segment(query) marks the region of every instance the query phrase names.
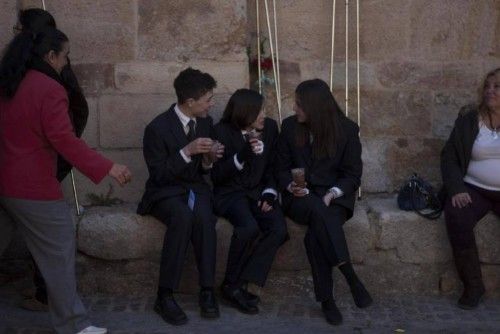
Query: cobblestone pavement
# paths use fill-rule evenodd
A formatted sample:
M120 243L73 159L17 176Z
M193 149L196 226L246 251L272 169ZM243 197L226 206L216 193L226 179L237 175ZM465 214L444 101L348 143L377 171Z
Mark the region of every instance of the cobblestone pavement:
M172 327L165 323L153 311L154 297L106 297L92 296L84 298L94 324L107 327L111 333L124 334L197 333L209 334L214 333L271 333L275 334L308 333L435 333L500 333L500 300L487 300L476 310L466 312L455 307L455 298L447 297L391 297L379 298L372 306L365 310L357 309L349 296L341 296L338 303L344 318L343 326L332 327L324 321L318 304L312 299L300 299L289 297L262 301L260 314L252 316L244 315L225 305L221 304L221 318L216 320L200 319L196 295L179 295L177 299L188 315L189 321L187 325L179 327ZM12 284L0 288L0 333L13 334L50 334L48 314L26 311L18 307L22 299L19 293L20 286Z

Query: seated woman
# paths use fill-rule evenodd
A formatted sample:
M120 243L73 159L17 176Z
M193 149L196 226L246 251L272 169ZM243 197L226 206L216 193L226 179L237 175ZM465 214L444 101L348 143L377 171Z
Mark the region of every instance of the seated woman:
M456 267L460 278L464 286L463 294L458 301L458 307L465 309L473 309L478 305L485 292L482 278L479 258L473 230L477 222L491 210L500 216L500 67L487 74L482 90L481 102L478 108L459 115L450 136L441 153L441 168L444 187L447 197L444 209L448 234L451 244Z
M283 208L286 214L297 223L307 225L308 229L304 241L312 271L316 299L320 302L327 321L335 325L342 323L342 316L335 303L333 295L332 267L338 267L345 277L350 287L356 305L361 308L367 307L372 303L372 299L357 276L350 261L348 248L342 226L353 214L356 192L359 186L362 172L361 149L358 126L342 113L325 81L317 79L302 82L295 90L295 116L284 119L278 145L278 160L277 164L279 188L282 192ZM292 168L296 176L292 175Z
M225 147L224 156L213 166L212 177L214 185L214 197L216 214L227 218L234 228L230 246L225 277L222 287L223 297L243 313L254 314L258 312L257 304L260 299L246 290L246 284L250 282L262 287L265 282L277 250L287 237L286 223L282 212L277 201L277 189L273 171L273 163L278 135L278 127L275 121L264 116L263 105L263 97L257 92L246 89L239 89L231 96L221 120L215 127L215 136Z
M28 248L40 270L47 287L50 316L56 333L107 333L106 329L91 326L83 304L77 294L75 271L76 240L75 227L70 210L63 196L56 172L58 154L94 182L99 183L106 175L110 175L122 185L130 181L131 174L127 167L114 163L88 147L83 140L76 137L68 112L68 97L60 75L67 62L69 43L67 37L58 30L51 28L34 34L23 32L17 35L7 47L0 62L0 204L19 227ZM9 221L0 223L0 235L11 233L13 228ZM6 246L0 242L0 251Z

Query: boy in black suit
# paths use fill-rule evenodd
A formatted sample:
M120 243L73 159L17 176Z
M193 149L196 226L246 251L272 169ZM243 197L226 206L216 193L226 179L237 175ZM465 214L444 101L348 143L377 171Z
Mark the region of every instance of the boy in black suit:
M203 176L209 171L213 164L223 153L223 147L211 139L213 123L207 112L213 105L213 90L216 86L216 81L208 74L189 68L180 73L174 82L178 102L157 117L146 127L143 142L143 151L149 174L144 195L137 211L141 215L150 214L169 226L165 236L161 260L159 286L154 309L167 322L176 326L187 323L187 316L175 301L173 293L178 287L187 248L190 240L193 245L199 273L199 282L200 286L199 303L202 317L215 318L219 317L218 305L213 291L215 271L216 241L215 225L217 220L213 213L211 191Z

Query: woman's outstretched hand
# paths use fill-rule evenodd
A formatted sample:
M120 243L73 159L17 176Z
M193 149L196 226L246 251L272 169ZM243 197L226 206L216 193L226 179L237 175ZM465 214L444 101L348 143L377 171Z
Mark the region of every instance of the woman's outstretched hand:
M130 171L127 166L115 163L112 167L108 174L108 175L112 177L122 186L131 181L132 177L132 173Z

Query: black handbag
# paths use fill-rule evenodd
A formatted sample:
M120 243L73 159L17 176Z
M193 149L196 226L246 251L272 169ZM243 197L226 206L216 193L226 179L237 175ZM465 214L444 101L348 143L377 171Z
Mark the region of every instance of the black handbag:
M401 210L408 211L414 211L422 217L432 220L438 219L440 216L443 208L437 194L432 186L427 182L414 173L403 185L399 190L397 198L398 206Z

